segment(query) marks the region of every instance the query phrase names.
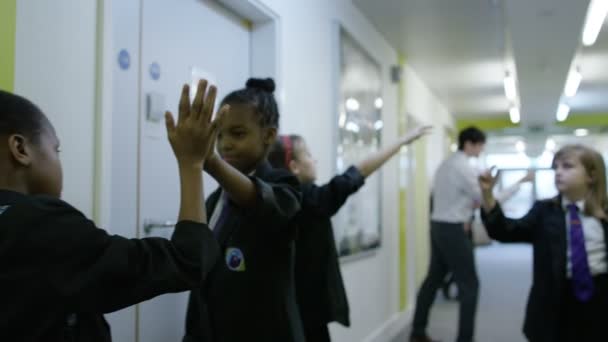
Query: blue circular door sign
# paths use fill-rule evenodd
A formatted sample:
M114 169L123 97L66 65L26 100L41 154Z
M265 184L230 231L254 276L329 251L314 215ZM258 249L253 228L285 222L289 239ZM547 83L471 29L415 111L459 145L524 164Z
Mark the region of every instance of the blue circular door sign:
M118 57L118 61L119 65L122 70L127 70L130 66L130 56L129 52L126 49L122 49L119 53Z
M160 78L160 74L161 72L160 65L157 63L155 62L150 65L149 70L150 75L153 80L157 80Z

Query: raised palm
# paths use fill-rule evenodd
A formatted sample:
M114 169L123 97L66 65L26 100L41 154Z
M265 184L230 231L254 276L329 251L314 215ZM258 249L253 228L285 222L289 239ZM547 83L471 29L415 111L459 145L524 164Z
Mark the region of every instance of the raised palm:
M194 101L190 103L189 89L189 85L184 85L180 99L178 120L176 124L172 114L167 111L165 117L168 138L175 155L179 163L197 166L201 166L212 150L217 135L218 127L222 119L223 114L229 109L227 106L222 107L213 121L212 118L212 112L214 107L217 90L214 86L210 86L207 90L207 80L201 80L198 85L197 91Z
M481 173L478 178L479 183L480 187L483 192L491 192L496 183L499 176L499 172L494 176L492 176L492 173L493 167Z

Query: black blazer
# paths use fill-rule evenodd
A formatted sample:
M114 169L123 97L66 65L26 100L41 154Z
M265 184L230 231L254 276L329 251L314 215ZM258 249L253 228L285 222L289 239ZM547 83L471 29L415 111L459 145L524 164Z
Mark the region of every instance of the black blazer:
M132 239L109 235L72 206L58 199L0 190L0 304L0 341L69 341L106 342L111 340L109 328L102 314L118 310L164 293L184 291L200 286L206 273L212 268L219 254L219 249L207 225L186 221L179 222L170 240L158 238Z
M524 333L529 340L551 342L557 340L558 324L561 312L561 303L566 282L567 250L567 244L565 212L562 207L560 196L550 200L537 201L532 208L523 218L515 220L506 218L499 204L490 212L482 214L482 219L490 237L501 242L526 242L533 244L533 281L528 300L524 329ZM605 236L608 237L608 222L601 220Z
M282 342L304 340L296 302L293 276L295 227L292 221L295 215L300 209L301 196L297 179L286 171L273 169L265 162L260 165L251 178L255 184L258 194L257 207L244 210L231 204L231 215L227 219L218 238L222 256L215 266L207 281L201 289L191 291L186 320L186 334L183 341L228 342L255 341ZM229 269L230 251L238 251L244 257L244 269L237 271ZM220 196L221 190L217 189L206 202L210 213L214 209Z
M322 186L311 184L302 185L303 202L301 211L297 216L296 222L299 228L296 243L296 293L304 326L313 327L335 321L346 326L350 326L348 301L340 269L334 234L332 227L331 218L343 205L351 194L355 193L364 183L364 178L356 167L350 167L347 171L332 178L329 183Z

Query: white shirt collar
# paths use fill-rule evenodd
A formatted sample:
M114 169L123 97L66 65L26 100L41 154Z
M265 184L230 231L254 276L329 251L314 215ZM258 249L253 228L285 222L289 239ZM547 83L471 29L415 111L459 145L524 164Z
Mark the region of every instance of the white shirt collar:
M585 201L584 199L574 202L573 202L564 196L562 196L562 205L563 209L567 211L567 206L573 203L578 207L579 211L581 211L584 209Z

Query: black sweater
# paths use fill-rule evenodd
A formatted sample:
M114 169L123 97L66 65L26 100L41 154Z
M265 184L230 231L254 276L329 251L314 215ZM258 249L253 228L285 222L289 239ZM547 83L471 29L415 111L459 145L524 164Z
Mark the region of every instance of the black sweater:
M302 208L296 219L299 228L296 243L296 291L301 314L305 326L323 324L335 321L346 326L350 325L348 301L341 274L331 218L344 204L350 195L359 190L364 183L364 178L357 168L351 167L342 174L334 176L327 184L320 186L311 183L302 186L303 201Z
M102 315L152 298L160 294L183 291L199 286L217 258L218 247L207 225L186 221L178 223L171 240L158 238L132 239L109 235L72 206L58 199L41 196L32 196L0 190L0 304L0 341L69 341L106 342L111 340L109 329Z
M292 221L300 208L301 195L297 178L285 171L271 168L265 161L257 169L251 178L256 187L258 198L255 207L246 209L238 207L231 202L231 213L221 228L218 239L222 255L202 288L191 291L186 320L186 334L183 341L218 342L263 341L276 342L303 341L303 334L295 297L294 280L294 243L296 227ZM220 197L220 188L207 199L208 212L213 212ZM242 266L237 269L229 266L234 251L240 256Z

